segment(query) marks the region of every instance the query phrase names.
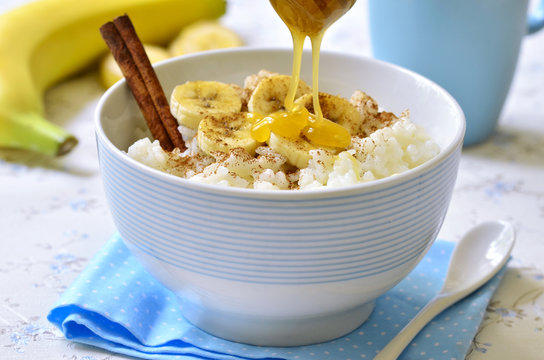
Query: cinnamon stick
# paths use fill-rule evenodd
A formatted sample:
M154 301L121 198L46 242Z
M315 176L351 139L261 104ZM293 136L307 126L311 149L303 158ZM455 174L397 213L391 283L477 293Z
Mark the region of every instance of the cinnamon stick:
M132 23L127 15L123 15L103 25L100 29L101 34L117 62L138 105L154 138L158 140L164 150L171 151L176 147L183 151L186 147L179 131L176 119L171 115L168 102L155 72L140 40L137 35Z

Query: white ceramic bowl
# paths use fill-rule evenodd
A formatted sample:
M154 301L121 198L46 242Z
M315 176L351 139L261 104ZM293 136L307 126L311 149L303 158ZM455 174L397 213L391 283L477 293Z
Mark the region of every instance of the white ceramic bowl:
M464 116L459 106L443 89L419 75L376 60L339 54L322 53L320 72L320 90L349 97L355 89L361 89L374 97L383 108L398 113L409 108L413 121L424 126L441 148L441 153L429 162L399 175L368 183L342 188L299 191L270 191L221 187L187 181L147 167L129 158L125 152L133 141L136 127L145 125L125 82L120 82L107 91L99 103L96 114L96 128L100 162L105 191L116 226L126 243L151 274L179 296L185 317L203 330L226 339L252 344L289 346L320 342L338 337L358 327L369 316L376 298L394 286L414 268L436 237L448 207L457 172L464 129ZM268 49L239 49L213 52L162 62L156 69L168 98L174 86L188 80L217 80L241 85L246 75L265 69L290 74L292 51ZM302 78L311 83L309 53L304 55Z

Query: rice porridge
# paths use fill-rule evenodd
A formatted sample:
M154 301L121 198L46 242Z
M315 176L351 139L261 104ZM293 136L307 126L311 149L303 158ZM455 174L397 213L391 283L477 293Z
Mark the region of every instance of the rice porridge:
M297 190L345 186L393 176L420 165L438 154L440 149L422 127L410 121L407 110L398 116L380 109L376 101L359 89L348 99L325 93L319 93L319 101L322 111L322 121L314 113L311 88L301 80L298 85L292 110L285 111L284 102L289 88L290 76L264 71L246 77L243 87L212 81L192 81L174 88L170 101L171 112L177 120L187 149L168 152L162 149L158 141L145 135L128 148L128 156L150 167L193 181L244 188L286 190Z

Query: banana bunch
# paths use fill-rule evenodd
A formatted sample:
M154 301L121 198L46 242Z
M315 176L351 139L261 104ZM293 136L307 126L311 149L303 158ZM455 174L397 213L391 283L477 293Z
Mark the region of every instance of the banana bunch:
M216 18L223 14L226 8L224 0L98 0L90 1L56 0L37 0L0 15L0 147L6 147L30 150L50 155L60 155L69 152L77 143L76 138L60 127L47 121L44 116L43 94L46 89L61 80L80 71L94 62L107 49L98 31L100 25L126 12L131 18L142 41L152 43L165 43L177 35L183 26L201 19Z
M171 111L179 124L197 131L197 139L199 147L204 153L214 157L216 153L226 153L235 148L241 148L253 156L257 147L265 144L275 152L284 156L288 163L299 168L306 168L311 157L310 151L318 148L312 141L312 133L304 133L309 113L313 111L311 88L304 81L300 81L296 94L296 106L301 115L283 112L283 104L289 88L290 76L264 71L246 78L243 89L235 85L211 81L191 81L177 86L172 93L170 101ZM321 131L321 134L332 135L339 127L344 132L352 132L356 135L361 125L362 117L355 104L341 97L320 93L320 102L325 117L324 126L330 127L331 131ZM272 117L288 116L288 121L279 121L272 124ZM335 153L339 150L326 145L319 148ZM323 145L323 138L316 142ZM301 137L301 130L305 136Z

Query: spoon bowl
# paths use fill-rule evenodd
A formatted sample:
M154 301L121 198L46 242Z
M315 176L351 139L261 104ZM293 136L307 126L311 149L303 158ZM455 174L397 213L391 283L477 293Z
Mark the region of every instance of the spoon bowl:
M381 351L373 360L392 360L397 358L404 349L426 324L442 311L476 290L487 282L505 265L509 258L515 242L515 232L513 227L510 223L503 221L489 221L472 228L460 241L453 252L444 284L439 292Z
M441 291L442 294L454 293L467 295L475 290L491 279L496 273L507 261L513 247L514 243L515 234L513 226L509 223L502 221L493 221L483 223L471 229L463 238L456 247L451 258L445 282Z

